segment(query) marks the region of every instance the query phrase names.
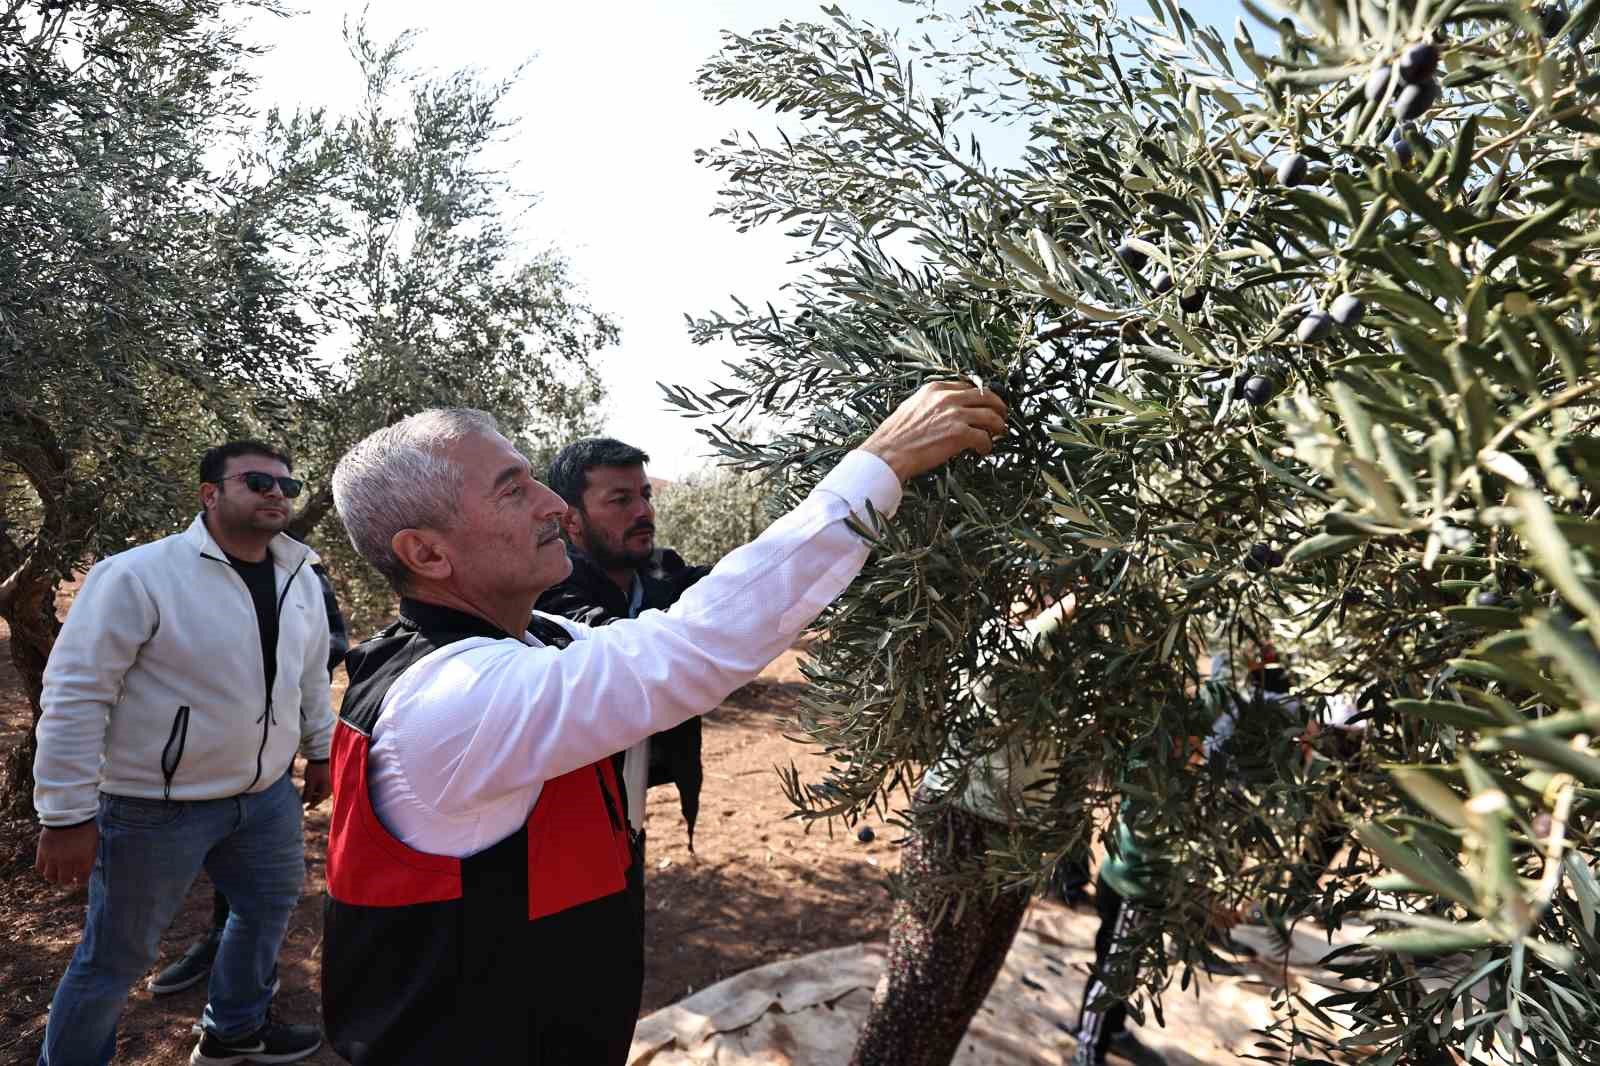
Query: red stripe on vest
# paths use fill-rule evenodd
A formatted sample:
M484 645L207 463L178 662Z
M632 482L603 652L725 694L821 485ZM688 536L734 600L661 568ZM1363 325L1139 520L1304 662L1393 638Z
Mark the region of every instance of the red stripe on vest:
M632 854L627 824L610 758L546 781L528 821L529 919L537 919L624 890ZM615 810L622 822L620 829L611 822L611 810ZM608 811L607 796L601 792L602 784L612 803Z
M392 907L459 899L462 894L461 869L459 859L419 852L392 836L378 819L371 803L367 777L369 738L341 720L336 728L332 746L333 805L327 856L327 879L329 895L345 904L373 907Z
M530 919L538 919L624 890L632 853L626 820L610 758L546 781L527 823ZM332 749L334 796L327 859L328 893L337 901L355 906L394 907L462 899L461 860L417 851L403 843L383 826L372 807L368 779L369 738L341 720L336 729ZM620 828L611 822L614 809L621 821Z

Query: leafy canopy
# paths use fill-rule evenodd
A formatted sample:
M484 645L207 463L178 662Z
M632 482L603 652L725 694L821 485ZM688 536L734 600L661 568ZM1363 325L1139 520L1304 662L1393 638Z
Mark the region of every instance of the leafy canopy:
M965 459L914 484L865 575L826 615L802 728L836 757L822 781L786 780L806 816L849 816L896 799L940 753L1055 752L1054 784L1032 797L964 888L1032 880L1113 812L1159 860L1151 921L1133 950L1147 992L1204 958L1202 934L1215 908L1258 904L1279 927L1309 915L1333 926L1359 913L1383 931L1337 961L1350 987L1321 1003L1290 995L1262 1053L1276 1061L1328 1061L1335 1014L1371 1062L1439 1062L1447 1047L1471 1061L1590 1062L1600 1050L1593 811L1600 766L1588 740L1600 718L1594 411L1600 171L1589 39L1600 10L1462 2L1288 4L1281 18L1246 4L1273 47L1238 25L1232 45L1166 0L1131 21L1106 4L1010 0L924 14L920 38L902 41L840 12L728 39L700 76L711 100L747 99L784 115L776 135L733 135L700 156L728 179L722 209L736 225L786 224L808 269L777 306L706 315L697 335L734 338L749 356L716 391L668 390L680 407L719 425L756 410L784 420L785 433L759 447L711 430L726 457L778 473L783 494L798 496L921 380L966 375L1006 393L1012 429L990 460ZM1296 700L1241 702L1229 678L1202 678L1206 650L1244 659L1267 643L1295 651ZM1325 696L1356 696L1367 730L1356 755L1300 739ZM1044 661L1023 640L1018 613L1070 592L1077 608ZM1355 813L1362 846L1317 889L1308 841ZM1239 728L1220 758L1195 760L1189 743L1231 707ZM1010 123L1024 145L999 163L981 150L997 122ZM992 715L973 699L977 677L1002 695ZM1420 970L1414 952L1445 953L1444 969Z

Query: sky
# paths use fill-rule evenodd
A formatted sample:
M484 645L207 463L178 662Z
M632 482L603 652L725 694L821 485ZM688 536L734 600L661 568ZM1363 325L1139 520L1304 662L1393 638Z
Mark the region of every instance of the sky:
M606 431L651 453L651 474L674 479L705 465L707 449L689 421L667 410L656 381L698 387L725 375L722 364L741 357L731 345L697 347L689 342L683 317L731 307L730 293L758 307L799 271L786 263L791 247L777 226L740 234L724 219L711 217L722 177L695 164L692 153L737 129L771 130L774 118L749 107L713 106L693 86L696 69L718 49L723 30L746 32L786 19L819 18L818 0L627 0L617 3L510 0L382 0L366 9L373 36L384 40L410 28L419 32L411 63L440 71L472 66L490 78L503 75L531 59L506 107L520 121L507 157L514 185L541 198L522 224L529 247L555 246L568 258L589 302L619 322L622 342L601 354L600 367L607 388ZM289 19L257 20L249 36L272 49L257 65L261 105L322 106L335 113L355 107L362 88L340 38L341 22L362 8L336 0L316 0L312 9ZM845 11L887 28L909 28L917 10L895 0L836 0ZM1195 17L1230 32L1238 0L1205 0L1188 5ZM1130 0L1129 14L1148 13L1143 0Z

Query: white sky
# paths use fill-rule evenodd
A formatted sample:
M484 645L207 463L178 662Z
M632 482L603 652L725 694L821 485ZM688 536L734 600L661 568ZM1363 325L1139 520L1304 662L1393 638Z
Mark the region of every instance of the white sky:
M422 32L410 57L413 65L443 70L471 66L494 78L533 57L506 108L521 119L512 148L512 179L519 188L542 196L524 223L529 245L553 244L567 256L592 305L612 315L621 326L622 342L601 355L601 372L608 388L607 431L649 451L653 475L675 478L704 464L705 448L692 423L665 409L656 381L698 386L720 375L722 361L740 358L732 346L696 347L688 341L683 315L731 307L730 293L757 307L794 274L779 226L739 235L725 220L710 218L722 177L695 165L692 153L736 129L771 130L774 118L749 108L713 107L695 92L694 72L718 47L721 30L749 31L788 18L819 18L817 0L629 0L619 3L506 0L381 0L368 8L368 24L380 40L412 27ZM340 36L341 20L360 8L337 0L314 0L313 9L290 20L258 23L251 35L274 50L257 63L263 101L287 107L321 105L335 114L355 107L361 88ZM885 27L909 26L917 10L894 0L837 0L845 10ZM1204 0L1191 10L1229 32L1237 0ZM1136 0L1129 13L1147 13Z

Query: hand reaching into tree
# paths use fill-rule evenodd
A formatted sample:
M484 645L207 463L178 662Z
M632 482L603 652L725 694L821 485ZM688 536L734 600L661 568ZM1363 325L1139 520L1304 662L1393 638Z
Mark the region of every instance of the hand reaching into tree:
M902 403L863 443L862 448L884 460L902 481L934 469L968 448L984 456L991 451L994 439L1005 430L1006 404L994 393L965 382L934 382L924 385Z

